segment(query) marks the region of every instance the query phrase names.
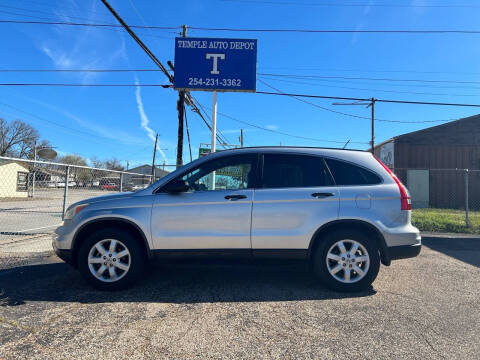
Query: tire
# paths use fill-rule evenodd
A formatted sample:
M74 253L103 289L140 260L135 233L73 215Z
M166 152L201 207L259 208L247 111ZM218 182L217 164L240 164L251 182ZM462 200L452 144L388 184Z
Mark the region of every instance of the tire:
M375 239L371 238L366 234L356 230L350 230L346 229L332 232L326 235L315 249L312 260L314 272L324 285L332 290L340 292L355 292L365 290L369 287L377 277L380 265L380 260L379 251ZM356 249L352 249L355 245ZM343 251L341 244L343 244Z
M77 261L79 271L89 284L98 289L103 290L119 290L127 287L139 279L142 275L145 267L146 257L143 252L138 240L128 232L111 228L107 228L90 234L84 241L79 250ZM113 251L110 253L110 246L113 246ZM99 272L100 275L93 274ZM113 245L112 240L116 242Z

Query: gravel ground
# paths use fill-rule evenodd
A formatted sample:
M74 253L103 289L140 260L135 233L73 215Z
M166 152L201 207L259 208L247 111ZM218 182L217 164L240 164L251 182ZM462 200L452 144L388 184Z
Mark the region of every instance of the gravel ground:
M0 253L0 263L10 257L9 269L0 270L0 359L54 359L77 358L157 359L288 358L336 359L355 358L384 359L477 359L480 351L480 297L480 239L468 238L449 240L427 237L420 257L395 262L389 267L382 267L372 289L353 295L334 293L321 287L302 263L242 263L234 265L223 263L155 265L150 267L148 277L135 287L123 292L107 293L93 290L86 285L78 273L49 253L38 253L25 264L28 253Z

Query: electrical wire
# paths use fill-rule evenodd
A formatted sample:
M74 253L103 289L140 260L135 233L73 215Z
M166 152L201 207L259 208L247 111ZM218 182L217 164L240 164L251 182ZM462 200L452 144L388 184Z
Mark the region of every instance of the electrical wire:
M293 98L297 100L308 104L321 109L327 111L354 118L358 118L362 119L371 120L371 118L369 117L356 115L333 110L328 108L323 107L319 105L293 95L289 95ZM385 122L400 123L429 123L444 122L448 122L456 119L427 120L421 121L412 121L394 120L378 118L374 118L375 121ZM266 81L258 80L262 83L268 87L276 91L277 94L281 94L282 91L275 87L265 82ZM371 99L363 99L362 101L371 101Z
M256 128L261 130L279 134L285 136L306 140L322 142L334 143L339 144L344 144L346 141L340 141L327 139L323 139L307 137L302 136L288 133L264 127L239 119L227 114L221 112L217 112L219 115L237 122ZM350 141L351 143L362 144L369 144L368 142Z
M480 34L480 30L417 30L397 29L393 30L381 29L370 30L356 29L292 29L294 28L286 29L258 28L238 28L216 27L209 27L189 26L189 29L194 30L206 31L227 32L246 32L269 33L332 33L336 34L347 33L373 33L396 34Z
M62 87L86 87L90 86L95 87L135 87L139 86L148 87L165 87L165 84L101 84L97 83L93 84L67 83L0 83L0 86L43 86L47 87L51 86L53 87L57 86ZM310 98L329 99L343 100L364 101L370 101L371 98L359 98L340 96L330 96L310 94L285 93L279 92L273 92L257 91L254 93L268 95L289 96ZM406 104L431 105L456 106L465 107L480 107L480 104L455 103L437 102L414 101L404 100L374 99L378 102Z
M414 4L416 3L408 4L383 4L368 2L370 3L351 3L331 2L333 3L325 2L317 2L279 1L257 0L221 0L224 2L232 2L252 4L267 5L283 5L306 6L329 7L373 7L396 8L477 8L480 6L465 4L454 4L456 5L446 4L435 5L429 4Z
M53 21L33 21L15 20L11 20L1 19L0 23L30 24L51 25L81 26L92 27L107 28L111 27L112 28L122 28L122 25L103 23L81 23L75 22ZM137 25L128 25L132 28L144 29L167 30L176 30L181 28L177 26L175 27L160 26L152 25L147 26Z
M287 83L296 84L301 84L310 86L332 88L346 89L350 90L371 91L383 92L392 93L406 94L417 95L442 96L451 96L472 97L476 97L480 96L480 93L476 94L456 94L442 93L420 92L410 91L388 90L383 89L361 88L351 87L328 85L322 84L309 82L289 80L275 78L261 77L260 78Z
M288 78L305 79L331 79L354 80L382 81L397 82L409 82L432 83L443 83L466 84L480 84L480 81L465 81L443 80L415 79L382 78L362 77L329 76L317 75L308 75L286 74L264 73L257 73L258 75L263 76L284 77Z
M313 81L328 81L337 83L339 79L342 80L363 80L370 81L393 82L408 82L433 83L471 84L476 84L480 85L480 81L464 81L431 79L410 79L388 78L355 77L335 76L306 75L298 74L287 74L265 73L260 73L259 71L258 76L273 78L288 79L295 79ZM162 70L156 69L0 69L0 72L24 72L53 73L58 72L73 73L82 72L102 73L141 72L159 72ZM441 88L465 88L480 89L480 87L457 87L453 86L451 87L438 87ZM403 86L420 86L417 84L400 84ZM357 83L355 82L347 81L347 83ZM427 85L430 87L433 85Z
M212 128L205 118L206 116L210 122L212 120L211 119L207 112L206 112L204 107L197 99L192 96L192 100L195 102L195 106L197 114L200 115L200 116L210 131L212 131ZM216 137L218 142L226 149L229 143L228 139L223 135L221 131L217 128L217 133ZM205 115L205 117L201 112L202 112L202 110Z
M468 30L464 29L460 30L402 30L398 29L394 30L380 29L373 30L351 29L286 29L250 28L224 28L189 26L189 29L202 31L241 32L279 33L333 33L337 34L346 33L372 33L395 34L480 34L480 30ZM104 28L112 27L119 28L122 26L102 23L82 23L74 22L52 21L35 21L11 20L1 19L0 23L32 24L43 25L55 25L78 26L84 26ZM181 28L178 26L172 27L152 25L145 26L139 25L130 25L130 28L164 30L176 30Z
M111 143L107 143L102 141L98 141L96 138L104 140L110 140L115 141L111 138L92 133L73 128L56 122L45 118L35 114L28 112L17 107L0 101L0 105L7 107L21 113L34 118L41 121L58 127L68 131L68 132L86 139L91 140L103 145L110 146L113 144ZM135 145L140 145L139 143Z

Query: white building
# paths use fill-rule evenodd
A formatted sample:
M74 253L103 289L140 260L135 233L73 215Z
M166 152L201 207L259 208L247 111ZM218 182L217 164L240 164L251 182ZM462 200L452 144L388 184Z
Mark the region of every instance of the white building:
M29 169L25 166L18 162L0 159L0 198L11 198L28 197L28 187Z

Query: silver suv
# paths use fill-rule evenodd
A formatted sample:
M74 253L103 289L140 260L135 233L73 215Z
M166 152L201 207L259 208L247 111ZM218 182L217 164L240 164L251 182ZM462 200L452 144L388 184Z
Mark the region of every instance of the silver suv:
M214 153L181 167L145 189L136 192L103 196L81 201L70 206L66 212L63 225L56 230L58 236L52 244L58 256L79 269L83 276L94 286L101 289L121 289L141 277L147 261L154 258L209 255L261 258L291 258L308 260L317 276L326 286L338 291L358 291L366 288L375 280L381 263L388 266L392 260L417 256L421 248L421 239L418 229L411 225L410 197L406 188L391 171L370 153L361 151L291 147L261 147L231 150Z

